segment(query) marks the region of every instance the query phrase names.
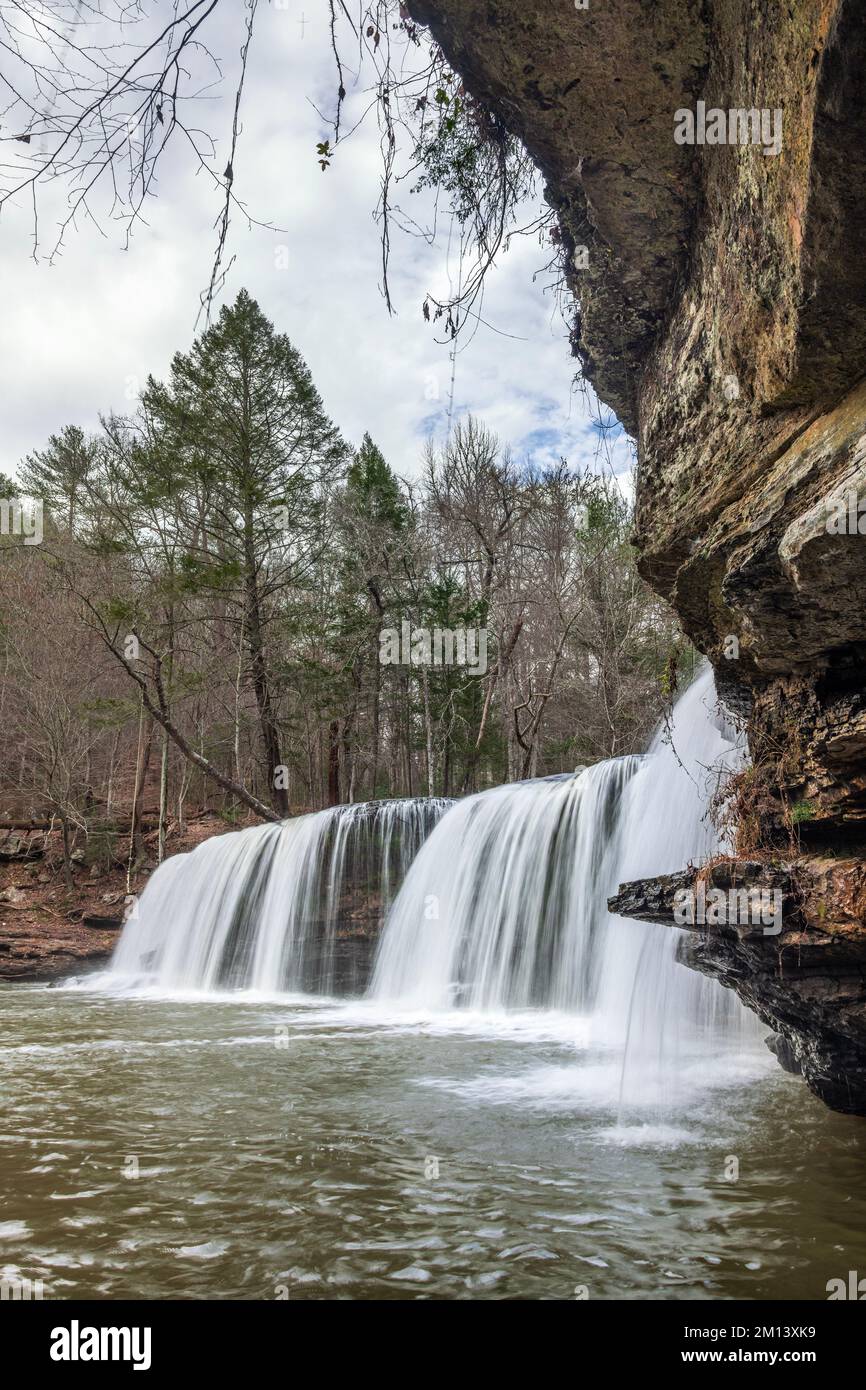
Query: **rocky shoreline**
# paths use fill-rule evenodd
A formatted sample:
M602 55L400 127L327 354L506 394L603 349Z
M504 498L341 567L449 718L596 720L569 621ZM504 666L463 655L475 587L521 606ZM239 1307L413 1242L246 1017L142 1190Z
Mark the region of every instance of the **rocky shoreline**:
M607 905L618 916L682 928L677 959L731 989L773 1030L767 1042L785 1069L800 1075L828 1107L845 1113L866 1114L866 870L861 859L831 859L814 856L773 863L725 857L697 872L691 869L623 885ZM742 910L746 903L737 896L738 911L731 911L735 895L750 894L779 903L778 917ZM696 921L683 920L682 904L698 900L708 905Z
M765 18L740 0L529 11L516 0L497 0L481 13L461 0L410 0L411 13L428 24L468 87L522 140L542 171L564 251L563 270L577 305L571 344L586 376L637 442L636 543L641 574L676 611L689 639L714 665L719 695L745 723L753 766L737 783L731 806L741 878L752 861L784 858L793 885L810 885L801 921L793 914L779 941L714 931L695 935L682 958L731 984L785 1040L810 1085L833 1107L866 1113L866 1035L863 1028L866 907L859 890L866 861L866 619L860 597L866 578L866 227L862 174L866 165L866 27L854 0L777 8ZM678 143L675 123L701 106L778 116L778 146ZM649 921L667 887L653 879L616 897L616 911ZM618 63L616 113L608 119L612 54ZM837 857L833 870L815 869L820 856Z
M118 930L97 932L79 924L69 923L64 924L32 919L20 923L0 922L0 983L43 983L64 978L97 968L109 960L120 934Z
M89 863L85 849L75 852L71 869L71 886L64 872L59 832L18 826L14 829L0 829L0 983L44 983L102 967L110 958L120 935L128 901L126 866L120 855L108 864ZM171 854L190 850L207 837L231 829L216 816L203 816L180 830L173 826L167 845ZM133 893L141 893L156 862L149 857L135 872L130 880ZM156 851L150 835L144 839L149 855Z

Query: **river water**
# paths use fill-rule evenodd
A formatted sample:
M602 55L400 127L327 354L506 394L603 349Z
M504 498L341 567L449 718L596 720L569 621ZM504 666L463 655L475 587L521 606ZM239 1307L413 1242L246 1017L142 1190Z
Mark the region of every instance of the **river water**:
M548 1010L499 1014L389 1012L377 1002L190 996L171 999L87 979L74 987L0 987L0 1136L3 1176L0 1204L0 1266L4 1277L42 1279L46 1298L232 1298L824 1299L828 1279L866 1270L866 1132L862 1120L831 1114L756 1041L696 1043L680 1051L674 1088L634 1087L619 1101L620 1053L596 1044L582 1019Z
M767 1032L728 990L677 963L677 930L612 918L605 903L620 882L701 862L724 847L708 810L714 792L746 752L718 709L708 669L689 688L643 758L620 758L575 775L498 788L455 803L398 802L341 808L220 837L167 861L151 878L108 972L56 987L0 986L0 1278L41 1281L47 1297L65 1298L826 1299L828 1280L866 1274L865 1122L829 1112L777 1064L763 1042Z

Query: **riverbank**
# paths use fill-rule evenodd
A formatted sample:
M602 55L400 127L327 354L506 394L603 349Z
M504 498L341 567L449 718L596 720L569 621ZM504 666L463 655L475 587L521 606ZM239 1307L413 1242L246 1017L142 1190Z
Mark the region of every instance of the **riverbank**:
M46 1299L404 1300L431 1299L826 1300L828 1282L866 1268L866 1136L857 1120L828 1111L758 1043L741 1050L715 1036L667 1057L664 1075L641 1065L620 1094L622 1054L587 1037L588 1021L543 1011L497 1016L401 1013L366 1003L307 1000L174 999L85 987L73 989L0 987L3 1079L0 1120L5 1135L0 1261L23 1279L42 1280Z
M76 851L69 885L64 872L60 833L20 830L0 832L0 982L46 982L95 968L110 957L119 938L128 904L126 859L129 845L119 840L115 857L108 863L89 862L86 847ZM202 841L232 828L216 815L206 814L188 822L182 830L172 825L167 836L167 853L174 854L189 851ZM143 837L148 857L129 880L132 894L140 894L156 864L156 831Z
M157 831L144 835L147 858L127 883L128 840L119 839L111 861L92 862L87 848L74 851L70 887L65 876L60 831L45 834L42 830L0 830L0 982L44 983L97 968L112 956L133 897L140 895L157 865ZM354 993L365 983L383 914L382 890L362 880L344 886L335 904L339 924L335 934L340 946L329 963L343 987ZM204 813L188 821L182 830L172 823L166 835L166 857L189 852L208 839L250 826L228 824L218 815ZM323 924L310 922L310 929L316 932ZM317 949L311 949L311 961L316 959Z

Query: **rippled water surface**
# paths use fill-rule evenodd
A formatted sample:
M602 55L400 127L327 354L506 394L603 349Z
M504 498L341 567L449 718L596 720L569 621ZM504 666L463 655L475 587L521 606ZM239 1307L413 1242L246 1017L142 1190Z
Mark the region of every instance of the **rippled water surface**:
M648 1082L643 1105L619 1110L617 1056L586 1045L578 1021L546 1013L496 1019L387 1015L369 1005L302 1000L168 999L114 996L91 988L0 987L0 1271L44 1282L46 1298L575 1298L584 1288L589 1297L824 1299L827 1279L866 1269L866 1132L863 1121L831 1114L760 1049L722 1053L705 1048L684 1058L662 1094Z

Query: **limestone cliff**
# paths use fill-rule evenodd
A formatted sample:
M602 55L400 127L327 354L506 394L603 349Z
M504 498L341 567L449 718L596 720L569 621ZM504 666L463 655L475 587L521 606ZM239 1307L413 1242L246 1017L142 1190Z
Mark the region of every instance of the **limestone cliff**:
M568 252L587 247L586 268L569 272L577 310L573 345L586 375L638 440L637 543L644 577L675 606L689 637L712 659L725 700L746 716L754 767L736 790L741 850L767 872L809 877L815 853L837 863L821 946L808 968L825 991L845 993L844 1017L796 991L782 961L756 952L733 933L717 971L784 1036L798 1062L821 1055L810 1074L827 1103L866 1113L866 932L852 933L831 907L842 892L862 929L866 907L860 893L866 844L866 612L862 599L866 565L866 458L866 12L855 0L591 0L409 0L413 16L429 25L471 90L519 134L543 171ZM738 143L712 143L704 113L754 112L759 124L735 118L725 129ZM693 113L694 144L675 140L680 112ZM757 999L751 980L774 981ZM769 135L777 112L780 120L778 149Z

